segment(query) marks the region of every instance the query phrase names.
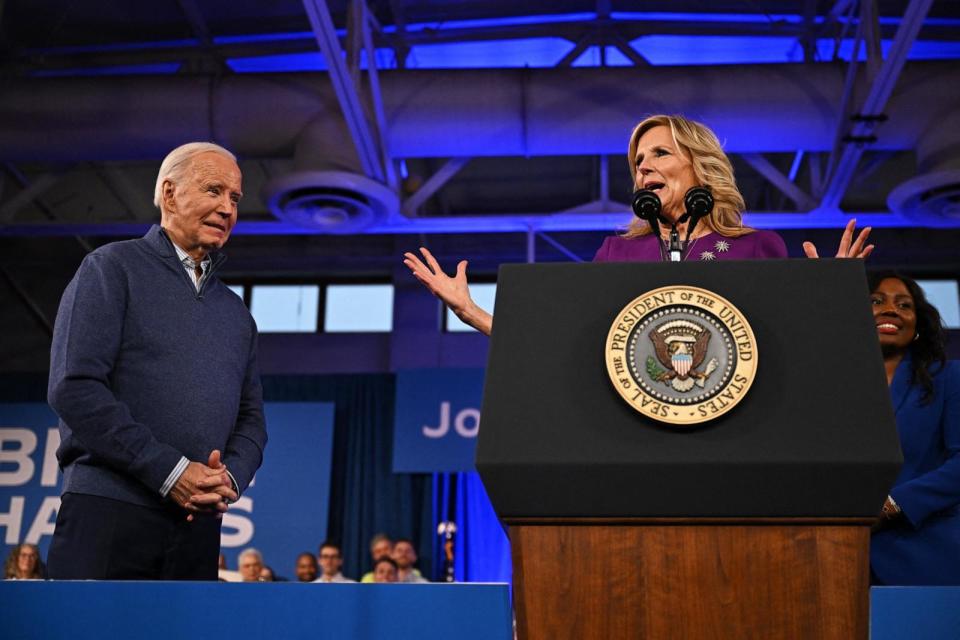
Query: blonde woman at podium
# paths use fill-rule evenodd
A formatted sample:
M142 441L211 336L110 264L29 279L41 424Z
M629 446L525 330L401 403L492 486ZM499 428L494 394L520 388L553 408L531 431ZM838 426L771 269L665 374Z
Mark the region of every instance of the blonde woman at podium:
M677 115L655 115L645 119L634 128L629 141L627 159L633 176L635 192L633 208L637 216L623 235L607 237L594 257L597 262L649 261L706 261L787 258L787 250L781 237L773 231L757 230L743 225L742 218L745 202L736 185L732 165L714 132L705 125ZM488 335L492 332L493 316L473 302L466 277L467 260L460 261L453 277L446 275L430 251L421 246L422 259L411 251L404 254L404 263L418 280L447 305L463 322ZM874 246L865 244L871 228L864 228L854 242L855 220L851 220L844 229L837 257L867 258ZM818 258L816 247L807 241L802 248L808 257Z
M904 464L883 507L880 522L871 539L871 568L873 583L883 585L960 585L960 362L946 360L945 334L938 311L927 301L921 288L911 279L890 271L870 276L871 302L884 361L904 459Z

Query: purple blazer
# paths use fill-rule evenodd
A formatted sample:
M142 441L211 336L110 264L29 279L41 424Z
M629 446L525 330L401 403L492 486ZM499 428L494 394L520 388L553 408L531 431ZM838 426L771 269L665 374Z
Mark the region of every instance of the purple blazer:
M776 232L764 230L759 230L736 238L723 236L714 232L693 240L684 255L683 260L735 260L787 258L786 244ZM618 236L611 236L606 238L594 257L594 262L654 262L664 260L659 237L649 234L644 236L629 239Z

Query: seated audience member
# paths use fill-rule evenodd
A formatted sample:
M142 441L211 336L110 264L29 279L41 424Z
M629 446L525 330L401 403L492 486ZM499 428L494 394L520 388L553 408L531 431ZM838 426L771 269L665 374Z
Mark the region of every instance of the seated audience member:
M352 583L356 581L345 577L341 574L341 569L343 562L340 547L336 544L330 541L326 541L320 545L319 554L319 562L321 570L321 575L314 582L329 583Z
M4 580L28 580L45 579L45 568L40 556L39 548L35 544L24 543L13 547L5 563Z
M260 572L260 582L273 582L278 581L271 567L264 565Z
M872 580L877 585L960 585L960 362L946 360L945 333L937 309L927 302L923 290L912 279L893 272L872 274L869 280L874 319L883 357L904 460L904 464L883 506L879 524L872 536L870 552Z
M395 541L393 551L391 557L397 565L398 569L397 581L405 583L423 583L428 582L415 567L418 558L412 541L402 538Z
M261 574L264 567L262 554L254 548L247 548L242 551L238 558L238 568L243 582L258 582L262 579Z
M373 578L372 582L377 583L396 583L397 579L398 569L397 564L392 558L384 556L375 562L373 573Z
M226 558L226 556L220 552L218 562L218 581L223 582L242 582L241 574L237 571L229 570Z
M375 564L378 559L382 557L390 557L393 549L393 543L390 537L383 533L378 533L370 540L370 547L371 561ZM370 571L361 578L361 582L365 583L374 582L374 578L373 571Z
M302 552L297 558L295 568L295 572L298 582L313 582L317 580L319 570L318 566L317 559L311 552Z

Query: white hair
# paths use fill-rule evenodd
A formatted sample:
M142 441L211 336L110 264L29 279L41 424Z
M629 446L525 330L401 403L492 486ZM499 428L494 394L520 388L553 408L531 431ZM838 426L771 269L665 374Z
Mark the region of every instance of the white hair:
M160 167L155 187L154 202L155 206L162 211L163 187L164 181L169 179L175 182L182 178L185 171L190 165L193 158L200 154L208 152L215 152L236 162L235 155L223 147L214 143L206 142L192 142L180 146L171 151L165 158Z
M263 555L256 549L251 547L243 550L238 556L238 561L245 557L250 556L254 557L258 561L262 564L263 562Z

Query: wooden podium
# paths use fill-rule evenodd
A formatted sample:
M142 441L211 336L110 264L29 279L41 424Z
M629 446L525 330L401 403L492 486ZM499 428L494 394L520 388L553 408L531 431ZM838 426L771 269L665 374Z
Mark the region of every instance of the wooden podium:
M701 264L509 265L501 268L476 463L496 511L508 529L513 551L514 597L519 640L613 638L867 638L869 614L869 530L902 462L861 262L855 261L781 261ZM740 309L753 327L758 355L757 376L746 398L730 412L704 425L679 428L648 419L627 405L613 388L604 364L604 343L613 320L626 303L648 290L675 285L697 286L721 295Z

